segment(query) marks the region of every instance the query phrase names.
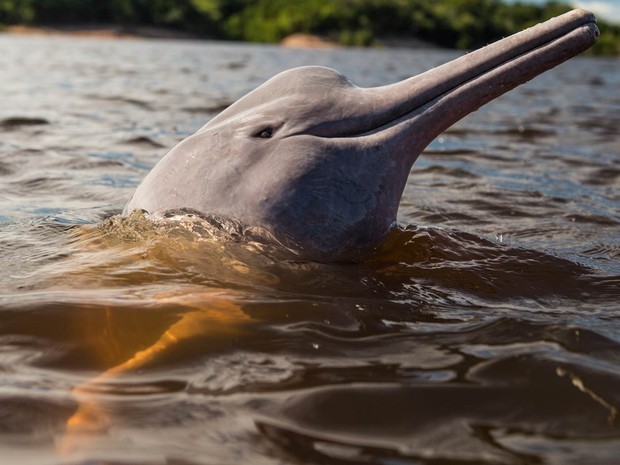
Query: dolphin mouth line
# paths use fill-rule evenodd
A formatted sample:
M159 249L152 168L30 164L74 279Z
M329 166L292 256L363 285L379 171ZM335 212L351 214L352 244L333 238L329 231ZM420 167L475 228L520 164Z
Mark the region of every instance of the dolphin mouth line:
M332 135L315 135L331 139L371 137L400 126L404 123L422 118L429 112L429 119L438 120L426 127L432 137L426 138L428 143L441 132L466 115L488 102L589 48L600 36L593 13L582 10L575 10L570 14L552 19L509 37L502 39L483 48L466 54L417 76L389 86L369 90L395 89L403 85L411 87L410 94L404 103L398 102L393 105L401 111L391 112L371 126ZM441 108L451 105L461 105L455 109ZM448 115L440 115L440 109L448 110Z

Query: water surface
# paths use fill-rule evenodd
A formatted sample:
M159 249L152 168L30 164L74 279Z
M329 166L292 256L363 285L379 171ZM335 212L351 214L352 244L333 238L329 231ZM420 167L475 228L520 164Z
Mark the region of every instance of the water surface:
M223 219L188 217L157 225L138 214L126 220L117 216L140 179L172 145L196 130L223 108L280 70L311 63L336 68L360 86L382 85L417 73L458 56L456 52L416 50L289 50L268 46L195 42L42 38L0 36L0 265L0 464L40 464L359 464L613 464L620 455L620 62L616 59L574 59L469 116L432 143L413 168L399 211L400 225L369 259L357 264L325 264L296 261L255 231Z

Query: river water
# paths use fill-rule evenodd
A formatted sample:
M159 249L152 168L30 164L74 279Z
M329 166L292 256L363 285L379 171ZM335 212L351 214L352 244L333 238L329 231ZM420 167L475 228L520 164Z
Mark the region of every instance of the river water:
M117 216L140 180L174 143L196 130L223 108L283 68L312 64L334 67L360 86L382 85L415 74L458 56L456 52L436 50L290 50L271 46L181 41L109 40L0 36L0 465L8 464L359 464L613 464L620 458L620 60L577 58L519 88L464 119L432 143L413 168L399 210L399 226L369 259L357 264L326 264L294 261L232 222L200 219L156 224L138 215L126 220Z

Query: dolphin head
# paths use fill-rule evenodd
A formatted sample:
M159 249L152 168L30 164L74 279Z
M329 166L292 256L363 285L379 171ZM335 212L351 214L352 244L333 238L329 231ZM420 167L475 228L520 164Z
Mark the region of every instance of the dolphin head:
M144 179L125 208L124 215L141 208L155 215L182 208L235 219L245 225L266 228L280 241L306 258L322 260L344 260L353 258L377 244L395 222L399 202L412 165L423 150L441 132L482 105L590 47L599 38L594 16L584 10L574 10L424 73L397 83L377 88L359 88L335 70L321 67L303 67L282 72L233 104L195 133L175 146Z

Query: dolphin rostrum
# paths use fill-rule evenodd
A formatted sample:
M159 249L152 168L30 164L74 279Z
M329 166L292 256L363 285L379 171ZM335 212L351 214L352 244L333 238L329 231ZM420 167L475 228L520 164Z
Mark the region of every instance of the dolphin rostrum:
M329 261L352 259L377 244L395 222L398 207L411 167L425 147L444 130L488 102L587 49L598 39L599 32L593 14L582 10L573 11L506 38L419 75L391 85L373 88L358 88L336 71L321 67L302 67L281 72L230 106L195 133L178 144L146 176L124 209L123 215L142 209L157 217L170 210L185 209L234 219L243 225L264 228L281 242L304 258Z

